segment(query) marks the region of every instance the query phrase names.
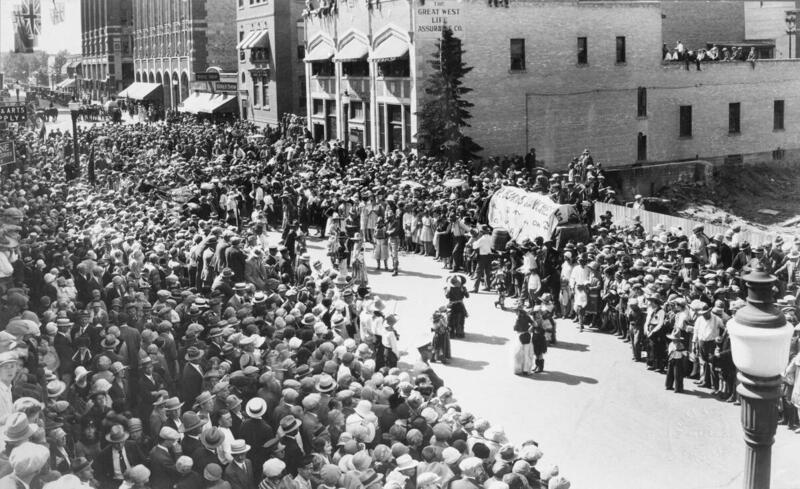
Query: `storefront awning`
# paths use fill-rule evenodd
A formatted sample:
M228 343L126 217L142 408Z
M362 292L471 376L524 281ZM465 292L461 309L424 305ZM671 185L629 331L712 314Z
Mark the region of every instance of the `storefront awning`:
M56 85L56 88L61 89L73 87L75 84L76 80L72 78L68 78L68 79L63 80Z
M409 47L407 42L396 37L390 37L376 47L369 59L372 61L376 61L380 62L385 61L390 61L407 56L409 51Z
M239 42L237 46L237 50L241 50L246 48L244 47L257 36L260 31L251 31L251 32L244 36L244 38Z
M163 96L162 84L157 83L134 82L129 86L118 94L118 98L124 98L136 100L157 100Z
M81 65L81 61L77 60L79 61L74 61L69 63L67 66L72 69L79 67Z
M333 55L333 50L331 46L323 42L321 42L312 48L304 57L304 61L309 62L326 61L330 60Z
M340 49L334 58L335 61L342 62L360 61L366 58L368 53L368 46L358 41L353 40Z
M185 112L195 114L209 114L227 112L237 112L237 97L226 94L214 94L206 92L197 92L185 99L179 109L180 112Z
M255 32L255 36L247 43L240 49L245 49L266 48L268 45L269 39L267 30L261 30Z

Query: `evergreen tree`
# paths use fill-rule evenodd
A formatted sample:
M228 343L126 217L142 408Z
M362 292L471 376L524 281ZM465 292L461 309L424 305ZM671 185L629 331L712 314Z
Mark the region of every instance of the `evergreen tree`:
M471 117L469 109L474 105L463 98L471 90L463 85L463 77L473 69L462 61L464 51L460 39L454 36L451 28L445 27L441 32L441 38L437 43L437 49L429 63L433 70L426 82L425 92L427 99L419 113L418 138L429 155L445 157L455 160L464 160L473 158L482 148L469 137L463 134L462 129L469 126L468 121Z

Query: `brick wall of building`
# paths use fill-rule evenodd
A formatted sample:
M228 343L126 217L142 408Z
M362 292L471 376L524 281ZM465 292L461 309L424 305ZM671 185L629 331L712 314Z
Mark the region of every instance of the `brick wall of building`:
M798 8L798 2L794 0L786 1L746 1L744 6L745 16L745 39L773 39L775 43L775 58L789 58L789 37L786 33L785 11ZM798 46L796 36L792 36L792 56L796 57Z
M277 124L284 113L305 113L305 104L301 102L301 92L304 86L303 80L305 69L304 63L298 55L298 45L303 46L303 39L298 38L297 22L301 19L303 0L280 1L272 0L264 0L251 5L246 1L237 9L237 30L245 37L252 32L266 29L269 43L269 62L251 60L251 50L244 50L244 53L236 52L239 63L239 74L238 78L241 90L247 90L247 96L243 98L243 109L247 111L246 118L260 124ZM253 95L254 88L253 75L258 76L265 69L269 70L267 97L270 103L255 105ZM237 33L237 44L240 37Z
M586 147L606 166L632 165L638 159L639 132L646 137L646 161L652 162L761 152L798 147L797 134L800 129L800 76L800 64L795 60L765 60L754 63L703 64L701 71L678 64L663 65L660 60L660 38L651 34L660 31L661 11L658 4L645 2L514 3L507 9L466 2L463 16L465 60L474 69L465 79L465 85L473 89L467 99L475 104L471 111L473 118L467 132L485 148L484 155L523 154L530 147L537 148L537 157L550 167L560 168ZM509 42L513 38L526 39L526 71L510 72ZM693 137L679 138L679 105L693 106ZM741 134L728 135L728 103L741 103ZM784 100L785 130L773 131L773 100ZM588 38L588 65L577 65L577 39L580 35ZM617 35L626 37L626 63L616 64L615 47ZM637 95L640 87L646 89L647 117L637 117ZM435 47L420 40L415 49L429 58ZM485 36L475 26L499 33L494 36ZM430 70L426 63L417 62L418 69ZM418 83L424 84L425 76L418 76Z
M464 0L456 3L461 12L454 20L459 23L466 63L473 68L463 83L473 90L465 97L474 104L468 134L485 148L483 155L523 154L535 146L538 157L549 167L561 168L586 147L608 167L636 164L643 149L645 163L700 158L715 161L731 154L769 154L774 150L800 148L797 136L800 122L800 80L800 62L792 60L704 64L701 71L678 64L662 64L662 31L673 37L681 35L671 23L681 24L681 32L696 33L698 39L734 40L744 38L744 7L742 2L548 1L512 1L508 8L489 7L484 0ZM352 9L343 1L338 16L307 20L307 40L324 31L335 43L350 29L369 32L371 44L379 31L390 24L415 32L411 6L419 7L418 0L381 1L381 8L369 12L358 1ZM437 36L414 34L412 54L412 87L417 108L424 103L424 89ZM525 39L525 71L510 71L510 39ZM679 106L693 106L692 138L679 137ZM728 135L728 103L741 103L741 133ZM773 100L784 100L785 130L773 131ZM588 38L588 64L578 64L577 38ZM646 91L646 116L639 117L637 109L639 89ZM625 38L625 62L616 62L617 36ZM319 97L341 102L338 88ZM680 39L692 47L692 36ZM321 86L309 77L309 88ZM705 23L698 20L711 16L716 19ZM645 137L646 147L639 146ZM425 6L437 3L427 0Z
M651 34L660 31L660 11L657 3L583 2L576 4L557 2L537 3L511 3L509 8L490 8L481 3L471 3L463 12L465 61L474 68L465 79L465 85L474 90L467 98L473 103L471 127L468 131L485 149L485 154L524 154L529 147L536 147L538 157L549 164L564 161L587 145L592 146L602 160L631 161L635 156L636 146L619 148L621 134L637 134L636 89L647 71L660 66L660 38ZM512 38L525 39L525 72L510 72L509 44ZM588 63L582 66L577 63L577 37L588 37ZM615 48L617 35L626 38L626 63L616 64ZM499 34L494 36L483 35L477 25ZM433 52L434 48L417 45L417 51Z
M205 0L206 18L206 29L205 33L206 41L205 50L207 54L205 61L209 67L214 66L220 67L225 72L235 72L237 68L236 54L237 34L235 29L236 17L236 5L233 1Z

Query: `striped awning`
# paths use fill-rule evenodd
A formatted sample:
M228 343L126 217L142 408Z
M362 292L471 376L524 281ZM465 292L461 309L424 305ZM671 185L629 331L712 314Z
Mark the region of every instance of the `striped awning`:
M340 62L347 62L358 61L366 58L368 53L368 46L356 40L353 40L342 47L334 57L334 60Z
M240 49L245 49L264 48L268 46L269 39L267 30L259 30L261 31L256 31L256 35L247 43Z
M306 54L303 61L310 62L323 61L327 61L331 59L333 55L333 50L331 46L323 42L321 42L315 46L308 52Z
M63 80L56 85L56 88L60 89L65 88L67 88L75 85L76 80L73 78L70 78Z
M181 112L185 112L195 114L210 114L222 112L236 112L238 108L236 104L238 99L234 96L226 94L213 94L205 92L198 92L186 98L178 109Z
M163 93L162 85L158 83L134 82L129 86L118 94L118 98L124 98L136 100L155 100L161 97Z
M246 45L252 41L261 31L252 31L246 35L238 44L237 46L237 50L241 50L246 49Z
M389 37L375 48L369 59L376 62L390 61L408 56L409 51L409 47L407 42L396 37Z

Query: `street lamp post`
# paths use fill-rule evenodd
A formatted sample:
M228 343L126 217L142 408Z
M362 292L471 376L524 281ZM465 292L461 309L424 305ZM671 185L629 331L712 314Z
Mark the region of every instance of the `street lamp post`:
M786 27L786 32L788 36L789 44L789 58L792 58L792 45L793 43L792 38L796 35L797 31L797 24L796 26L797 18L797 10L788 10L785 17Z
M68 107L70 112L72 123L73 156L75 168L77 173L80 174L80 168L78 144L77 131L77 123L79 115L79 110L81 105L77 102L69 102Z
M771 452L777 425L778 410L777 405L780 395L781 377L788 360L790 343L793 329L772 302L772 288L777 279L758 266L743 277L748 289L747 305L738 311L728 324L733 360L739 372L738 377L740 384L737 388L742 400L741 417L746 447L744 489L768 489L770 485Z

